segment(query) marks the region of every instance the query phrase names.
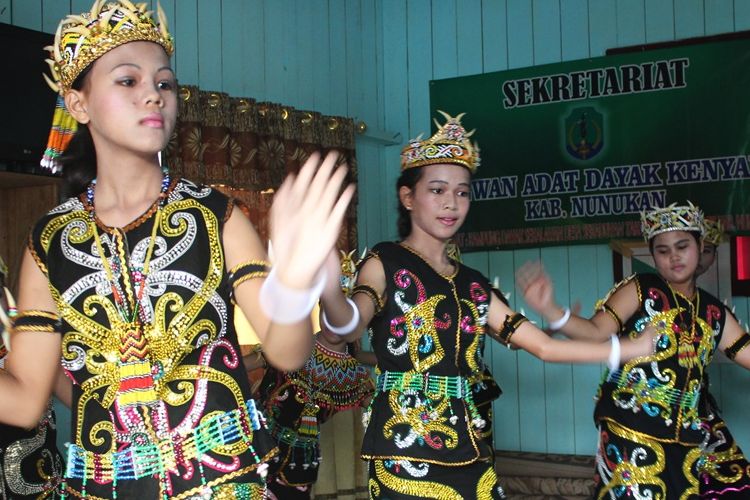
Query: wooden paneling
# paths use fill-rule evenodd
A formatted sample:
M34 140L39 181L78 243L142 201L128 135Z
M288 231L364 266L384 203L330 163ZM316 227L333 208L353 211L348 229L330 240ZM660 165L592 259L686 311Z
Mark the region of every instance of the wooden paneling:
M0 255L5 259L9 269L9 281L11 290L15 293L21 259L31 228L38 219L57 204L58 196L58 181L28 175L0 172Z

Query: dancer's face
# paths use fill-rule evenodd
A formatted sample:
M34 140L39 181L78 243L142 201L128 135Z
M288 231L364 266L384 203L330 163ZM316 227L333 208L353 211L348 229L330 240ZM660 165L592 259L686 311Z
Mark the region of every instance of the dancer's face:
M713 243L704 243L703 250L701 253L697 270L696 271L696 277L701 275L707 271L711 266L714 262L716 258L717 247Z
M166 147L176 122L177 109L176 80L167 55L163 48L154 42L136 41L118 46L97 59L86 76L81 90L71 90L66 97L66 103L77 121L88 125L98 154L104 152L115 155L128 154L151 157Z
M681 284L688 283L694 278L700 257L701 249L695 238L691 233L684 231L668 231L654 237L652 254L659 274L667 281L674 284Z
M412 190L403 186L399 193L402 203L410 212L412 224L412 232L420 231L442 241L446 241L453 237L463 223L468 213L470 202L470 173L466 168L453 164L437 164L424 167L424 171L421 177Z

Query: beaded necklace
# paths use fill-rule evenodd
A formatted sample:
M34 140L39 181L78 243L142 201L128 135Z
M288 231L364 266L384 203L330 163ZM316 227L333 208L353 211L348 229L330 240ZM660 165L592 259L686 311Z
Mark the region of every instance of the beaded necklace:
M161 212L167 198L166 194L170 184L170 177L168 172L165 168L163 176L157 209L147 251L144 260L143 267L138 269L130 265L129 260L126 255L126 261L120 266L126 289L128 288L128 283L132 283L133 291L135 298L132 305L132 312L128 315L128 300L119 293L113 271L113 265L107 258L96 227L96 215L94 207L94 202L96 179L92 180L86 191L87 199L90 209L89 216L93 231L96 247L113 294L115 306L122 319L127 323L133 323L138 315L139 308L146 286L146 282L150 269L150 262L155 244L157 230L160 222Z
M422 260L426 264L437 274L447 280L453 280L458 273L459 267L457 263L451 259L451 263L453 267L451 271L446 273L441 272L429 262L425 256L424 256L418 251L410 246L406 243L402 241L399 245Z

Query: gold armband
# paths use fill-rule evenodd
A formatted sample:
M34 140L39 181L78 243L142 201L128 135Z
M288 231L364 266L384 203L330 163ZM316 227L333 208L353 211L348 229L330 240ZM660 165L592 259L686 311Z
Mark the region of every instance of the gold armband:
M61 333L62 326L61 321L58 315L47 311L35 310L26 310L17 314L13 320L13 333L34 332Z
M520 325L528 320L525 316L519 313L515 313L512 315L507 316L501 328L498 332L498 338L503 344L509 347L510 345L511 338Z
M357 293L363 293L369 297L372 301L375 309L374 315L377 316L383 309L385 305L383 300L371 286L364 284L359 284L354 287L351 295L352 299Z
M734 360L739 353L739 352L750 345L750 334L745 332L730 346L724 351L728 359Z
M624 325L621 319L614 309L606 303L602 303L599 310L603 311L608 314L613 318L616 323L618 327L618 333L622 332L624 328Z
M231 269L227 278L230 291L230 297L233 303L234 301L234 289L243 282L255 278L265 278L269 273L270 265L267 261L257 260L251 260L238 265Z

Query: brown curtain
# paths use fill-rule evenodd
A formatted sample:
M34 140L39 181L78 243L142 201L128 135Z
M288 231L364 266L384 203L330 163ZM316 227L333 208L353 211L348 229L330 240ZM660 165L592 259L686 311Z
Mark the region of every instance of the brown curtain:
M268 214L275 191L288 173L296 172L313 151L319 150L325 152L331 149L339 150L350 167L349 180L356 180L355 127L353 119L336 116L325 116L315 112L299 110L276 103L257 102L253 99L232 97L225 93L199 90L196 86L182 86L180 90L180 105L177 127L165 155L171 172L195 182L213 186L239 201L239 205L252 221L263 240L268 238ZM356 248L356 200L351 204L338 246L343 249Z

